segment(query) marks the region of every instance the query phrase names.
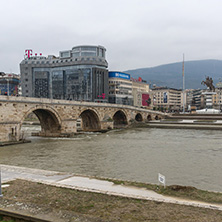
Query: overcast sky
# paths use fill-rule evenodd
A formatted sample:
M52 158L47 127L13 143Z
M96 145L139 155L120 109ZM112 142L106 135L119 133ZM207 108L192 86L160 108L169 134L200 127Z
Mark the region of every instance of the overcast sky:
M94 45L102 45L107 49L106 53L106 57L109 64L109 70L117 70L122 71L132 69L150 67L168 63L172 63L182 61L184 52L186 60L217 59L222 60L222 0L0 0L0 71L19 73L19 64L24 57L24 53L25 49L32 49L34 53L41 53L45 56L53 54L58 56L60 51L69 50L74 46L87 44Z

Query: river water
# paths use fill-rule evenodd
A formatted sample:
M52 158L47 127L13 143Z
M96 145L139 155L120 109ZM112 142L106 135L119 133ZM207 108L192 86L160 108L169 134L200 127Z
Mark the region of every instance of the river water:
M194 186L201 189L217 191L222 192L222 131L208 130L172 129L144 128L135 128L125 130L111 131L107 133L87 134L77 136L74 138L52 138L30 137L32 143L0 147L0 163L33 168L70 172L78 174L98 176L158 184L158 173L165 175L167 185L176 184ZM34 129L33 127L24 127L27 132Z

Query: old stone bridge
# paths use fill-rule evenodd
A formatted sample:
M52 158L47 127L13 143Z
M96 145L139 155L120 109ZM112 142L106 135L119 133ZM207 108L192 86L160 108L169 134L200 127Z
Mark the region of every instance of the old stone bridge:
M79 118L81 121L81 127L83 131L99 131L127 126L133 122L143 122L155 119L163 119L165 114L146 109L139 108L128 106L104 103L80 102L76 101L56 100L37 98L20 97L0 96L0 141L18 141L22 139L21 127L26 117L33 112L39 119L41 127L40 136L54 136L71 135L77 132L78 127L77 126Z

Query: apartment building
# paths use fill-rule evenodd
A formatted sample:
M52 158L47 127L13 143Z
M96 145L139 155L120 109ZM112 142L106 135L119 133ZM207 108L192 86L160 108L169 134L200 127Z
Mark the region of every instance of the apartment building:
M152 104L154 108L154 109L158 109L162 111L178 111L182 110L182 90L172 88L164 87L156 87L152 89Z

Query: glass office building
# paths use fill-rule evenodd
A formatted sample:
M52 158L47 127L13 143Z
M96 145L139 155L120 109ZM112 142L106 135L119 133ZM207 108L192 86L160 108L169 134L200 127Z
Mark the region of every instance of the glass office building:
M37 56L26 58L20 63L21 76L22 90L23 96L32 97L60 99L83 101L97 101L102 100L102 102L108 102L108 69L107 71L108 64L105 58L106 49L101 46L79 46L71 48L73 50L61 51L59 57L51 56L45 57L41 56ZM102 99L100 95L106 95L102 97Z

